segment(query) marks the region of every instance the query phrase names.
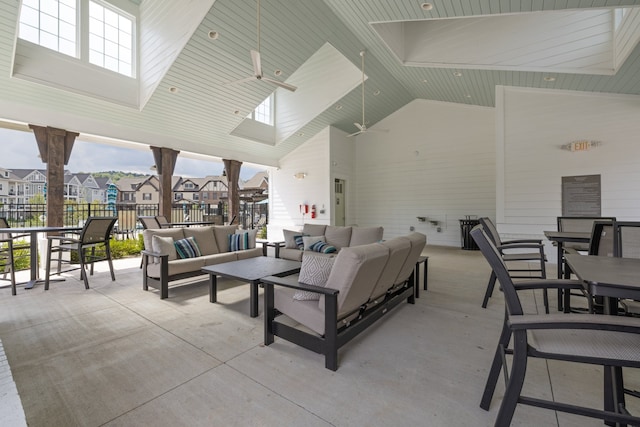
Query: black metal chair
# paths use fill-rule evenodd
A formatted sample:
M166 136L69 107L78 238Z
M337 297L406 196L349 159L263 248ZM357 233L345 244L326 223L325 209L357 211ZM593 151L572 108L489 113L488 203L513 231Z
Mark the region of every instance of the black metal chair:
M593 231L594 222L607 223L612 223L616 221L616 217L587 217L565 216L559 216L557 219L557 230L560 232L581 232L588 233ZM591 242L587 244L583 243L574 243L568 242L563 244L563 251L571 253L577 252L588 252L591 246ZM565 262L557 267L563 270L563 277L569 278L570 274L570 270L566 264Z
M28 234L0 233L0 267L3 271L3 276L1 280L9 281L12 291L12 295L16 295L15 262L17 258L28 258L30 255L29 251L30 247L29 243L19 240L29 236ZM10 228L6 218L0 217L0 228ZM8 272L9 274L9 279L6 278Z
M494 426L506 426L510 425L518 403L543 408L625 424L640 425L640 418L629 415L625 410L614 405L612 409L602 410L522 395L528 359L531 357L612 367L625 367L640 368L640 320L629 317L582 314L525 315L514 284L501 254L481 227L476 227L470 232L495 273L504 293L506 306L504 327L498 345L497 355L504 358L509 341L513 337L513 357L510 373L505 372L507 387ZM482 409L488 410L493 392L486 389L481 404ZM506 362L500 362L496 371L494 361L487 386L493 379L498 377L500 368ZM605 393L613 393L612 389L605 386Z
M618 221L614 223L614 256L628 258L640 258L640 222L636 221ZM625 314L631 316L640 316L640 302L638 301L624 299L620 301L620 305Z
M138 219L142 225L143 229L158 229L162 228L162 227L155 216L139 216Z
M85 267L90 265L90 275L94 274L94 263L101 261L108 261L111 277L114 282L115 280L110 245L110 240L113 228L117 219L116 217L89 217L78 237L71 237L63 235L57 236L48 236L48 245L46 265L45 290L49 290L49 285L51 273L51 265L52 255L57 253L57 272L52 274L59 274L80 269L80 273L86 289L89 289L89 284ZM62 263L72 265L71 252L76 252L78 256L78 267L73 267L62 271ZM62 260L62 253L69 253L69 260ZM96 247L100 247L100 251L96 253Z
M488 217L479 218L480 223L502 255L505 262L527 262L532 261L540 264L538 268L513 268L509 269L512 278L530 278L545 279L546 275L544 245L540 239L522 239L505 241L501 240L500 236L493 222ZM493 271L490 277L482 304L483 309L486 307L495 287L496 277ZM547 290L544 290L544 302L547 312L549 307ZM534 251L532 252L521 252L524 250Z
M161 228L167 228L171 227L171 224L164 215L156 215L155 218Z

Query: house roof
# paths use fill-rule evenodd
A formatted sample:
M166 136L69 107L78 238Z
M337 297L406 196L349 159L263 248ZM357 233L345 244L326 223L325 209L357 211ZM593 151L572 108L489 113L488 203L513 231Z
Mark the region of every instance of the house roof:
M93 72L72 73L79 86L48 85L32 73L51 69L25 60L46 56L21 54L21 50L33 48L17 38L20 1L0 0L0 119L50 126L95 135L271 166L328 125L352 133L363 119L362 97L365 102L367 127L375 124L416 98L489 107L495 106L495 85L633 94L640 94L639 8L633 0L555 2L451 0L434 1L432 9L415 0L268 0L261 4L260 50L263 76L297 85L295 94L279 88L275 91L279 114L275 142L267 143L237 134L236 128L275 88L262 80L228 84L252 75L253 68L249 51L257 48L256 5L253 1L200 0L187 6L171 0L140 1L139 17L140 81L111 86L95 84ZM361 51L365 51L365 91L361 90ZM106 87L101 95L91 92L91 87ZM624 47L611 44L618 39L627 41ZM629 7L622 16L613 8Z

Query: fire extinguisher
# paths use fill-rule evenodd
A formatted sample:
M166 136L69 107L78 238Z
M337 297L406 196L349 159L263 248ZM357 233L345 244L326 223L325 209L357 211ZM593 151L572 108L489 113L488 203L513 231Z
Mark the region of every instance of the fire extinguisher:
M314 205L316 204L312 205L311 210L311 218L314 219L316 218L316 205Z

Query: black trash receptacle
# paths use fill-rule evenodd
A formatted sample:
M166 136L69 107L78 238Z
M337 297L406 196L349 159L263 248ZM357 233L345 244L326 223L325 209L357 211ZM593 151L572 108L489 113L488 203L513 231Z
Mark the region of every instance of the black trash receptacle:
M475 226L479 224L479 220L470 216L466 216L465 219L460 219L462 250L480 250L470 233Z

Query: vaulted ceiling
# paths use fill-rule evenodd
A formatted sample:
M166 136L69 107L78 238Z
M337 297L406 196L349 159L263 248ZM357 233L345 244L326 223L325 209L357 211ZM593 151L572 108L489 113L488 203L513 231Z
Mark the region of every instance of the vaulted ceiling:
M16 35L20 1L0 0L0 120L51 126L89 134L266 165L277 166L278 160L330 124L349 133L356 131L354 122L361 122L360 52L365 50L365 94L366 118L369 127L413 100L424 99L483 106L495 106L495 85L634 94L640 94L640 8L626 10L623 36L614 31L616 15L612 9L640 5L639 1L590 0L520 1L488 0L433 0L430 8L415 0L262 0L260 46L264 75L299 86L294 95L278 89L276 101L282 101L280 119L284 129L267 143L232 134L245 117L276 88L259 80L229 86L229 82L252 75L251 50L257 47L255 0L144 0L130 2L139 5L140 52L139 83L128 96L136 102L115 101L117 90L133 90L128 86L113 90L90 73L72 77L104 91L99 95L68 86L46 84L47 69L41 69L39 78L20 78L28 60Z

